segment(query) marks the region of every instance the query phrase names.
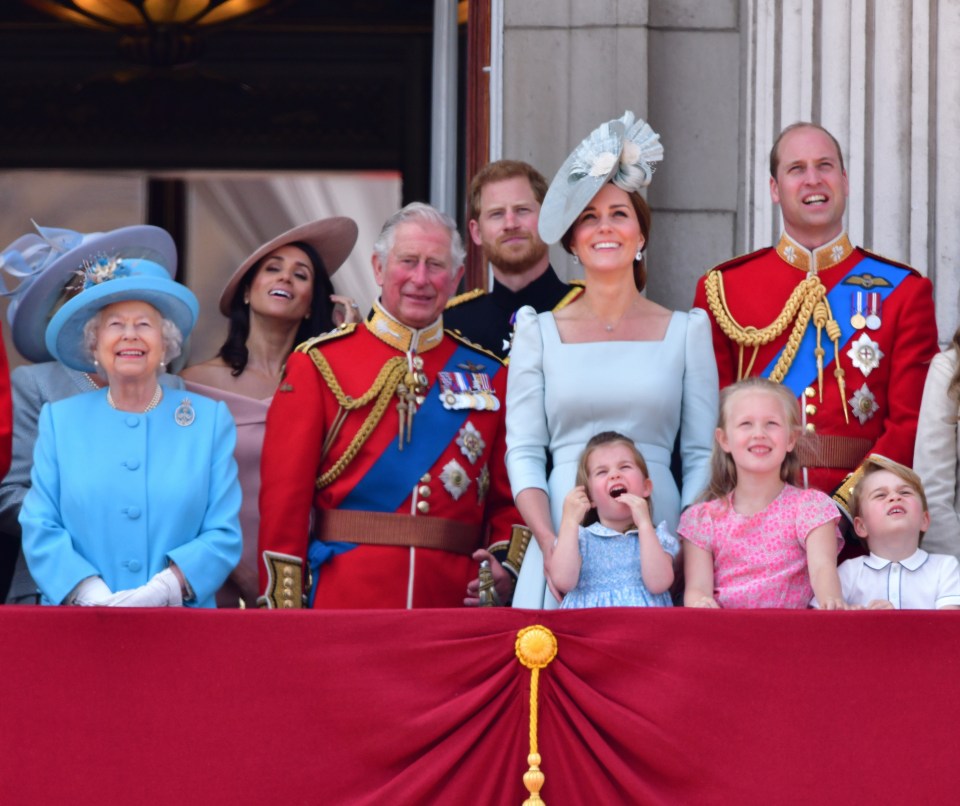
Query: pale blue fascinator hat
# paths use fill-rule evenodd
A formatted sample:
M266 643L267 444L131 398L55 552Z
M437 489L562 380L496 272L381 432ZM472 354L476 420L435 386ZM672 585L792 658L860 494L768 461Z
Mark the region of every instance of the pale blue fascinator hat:
M184 339L188 337L196 322L199 310L198 302L194 294L185 286L173 280L165 267L147 258L129 258L101 254L83 265L83 290L69 300L55 313L46 330L46 346L52 355L68 367L87 372L93 372L95 368L83 345L83 329L89 319L106 306L119 302L133 300L148 303L178 327Z
M596 194L609 181L627 192L638 191L650 184L656 162L663 160L663 147L659 141L659 136L643 119L637 119L632 112L626 111L622 117L602 124L578 145L561 166L552 181L542 204L539 219L539 233L545 243L555 243L559 241Z
M59 305L82 288L84 264L108 255L118 258L140 258L147 259L164 268L169 277L173 278L177 265L177 255L174 241L166 231L158 227L146 225L129 226L102 233L80 233L68 229L42 227L33 222L37 232L20 236L0 252L0 295L8 297L7 317L16 349L25 358L34 363L54 360L45 342L45 333L49 319ZM17 280L15 287L8 289L7 280Z

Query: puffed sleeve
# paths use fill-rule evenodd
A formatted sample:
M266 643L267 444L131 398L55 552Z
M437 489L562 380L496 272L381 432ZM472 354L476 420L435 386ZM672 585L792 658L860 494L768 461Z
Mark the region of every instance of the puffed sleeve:
M524 489L537 488L547 491L546 460L549 439L544 396L543 345L538 316L532 307L524 306L517 313L515 334L509 360L506 411L507 442L506 465L514 497Z
M71 536L65 529L59 506L60 496L60 465L57 448L57 437L50 405L45 403L41 410L31 476L31 485L23 500L19 518L22 529L23 550L30 572L46 599L54 603L61 603L78 583L87 577L99 575L100 571L74 549Z
M0 533L16 536L20 534L18 518L21 504L30 486L30 474L33 463L33 454L36 441L42 396L34 374L25 367L19 367L11 373L11 386L13 405L13 431L11 467L0 485Z
M168 552L167 557L180 568L195 594L196 602L202 602L213 596L239 562L242 548L242 537L239 521L241 494L234 454L236 439L235 423L225 403L218 401L215 407L215 413L206 508L200 530L196 537Z
M680 441L683 477L681 495L681 509L689 506L705 489L709 480L711 456L718 412L718 378L709 317L705 311L695 308L689 312L687 328L683 385Z
M930 526L923 539L923 548L929 552L960 556L960 514L956 509L958 477L958 402L948 396L949 383L957 367L957 351L952 350L934 356L924 386L918 424L913 466L923 482L930 515Z
M713 551L714 524L709 504L701 503L692 506L682 513L677 530L679 536L696 546L709 552Z

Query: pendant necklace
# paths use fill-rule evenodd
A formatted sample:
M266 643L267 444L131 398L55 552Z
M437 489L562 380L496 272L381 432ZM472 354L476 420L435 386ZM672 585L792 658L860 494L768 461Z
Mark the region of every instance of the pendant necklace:
M591 306L587 305L590 312L604 328L606 332L611 333L619 324L626 314L635 304L635 299L633 299L629 305L623 310L614 322L610 323L605 322L594 310Z

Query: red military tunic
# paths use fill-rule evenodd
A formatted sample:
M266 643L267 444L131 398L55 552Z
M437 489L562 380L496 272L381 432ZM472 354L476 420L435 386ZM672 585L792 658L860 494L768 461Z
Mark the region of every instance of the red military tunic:
M513 525L523 523L514 507L504 464L505 442L504 408L506 372L500 360L442 331L442 320L417 332L401 325L376 304L372 318L363 324L305 343L292 355L268 413L261 471L259 551L306 559L312 508L319 510L313 552L335 555L316 568L314 608L440 607L461 606L469 580L477 578L478 564L464 553L405 545L357 545L335 554L346 539L341 530L332 544L324 542L323 512L335 510L340 518L345 511L397 513L404 516L397 532L424 531L445 519L464 535L477 535L469 550L510 538ZM361 399L390 366L406 369L413 355L420 357L428 386L413 418L409 441L399 451L400 419L396 381L389 382L381 400L382 418L375 422L367 420L378 406L378 395L343 416L343 410L322 368L351 400ZM452 375L446 375L446 393L438 376L441 371L478 379L473 391L450 388ZM360 445L354 457L323 487L316 483L352 451L350 445ZM261 564L261 589L268 587L267 561ZM459 398L469 407L445 408L463 391ZM324 454L324 440L332 440Z
M826 289L832 317L842 330L839 340L839 365L843 372L843 395L835 375L835 348L825 328L821 334L824 363L821 402L815 365L816 328L812 321L783 382L799 395L807 431L819 437L801 452L808 484L830 494L836 491L843 505L849 497L849 488L860 476L855 472L866 454L875 452L909 466L912 460L920 402L929 362L938 350L931 282L912 269L853 247L845 234L811 253L784 234L776 248L767 248L723 264L699 280L694 304L710 312L721 389L738 379L741 348L720 326L724 303L709 299L710 274L718 273L728 316L740 327L766 328L784 312L792 293L805 278L815 274ZM786 311L784 332L758 349L752 368L746 373L754 348L746 345L742 352L743 375L770 375L801 314ZM838 489L852 471L848 484Z

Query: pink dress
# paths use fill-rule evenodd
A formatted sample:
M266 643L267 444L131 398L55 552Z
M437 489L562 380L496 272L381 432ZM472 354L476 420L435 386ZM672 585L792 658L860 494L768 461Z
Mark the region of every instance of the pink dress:
M217 594L217 607L239 607L239 600L243 599L246 607L255 608L259 590L257 555L259 520L260 461L265 430L266 414L273 397L258 400L220 389L187 381L186 388L213 399L226 403L236 423L237 439L234 453L238 468L238 475L243 497L240 513L240 522L243 538L242 559Z
M840 513L830 498L819 490L803 490L786 484L778 497L759 513L747 516L738 514L732 506L732 496L692 506L681 515L678 533L692 544L712 553L714 561L714 597L723 608L807 608L813 595L808 573L805 543L810 531L833 520L838 554L844 544L837 523Z

